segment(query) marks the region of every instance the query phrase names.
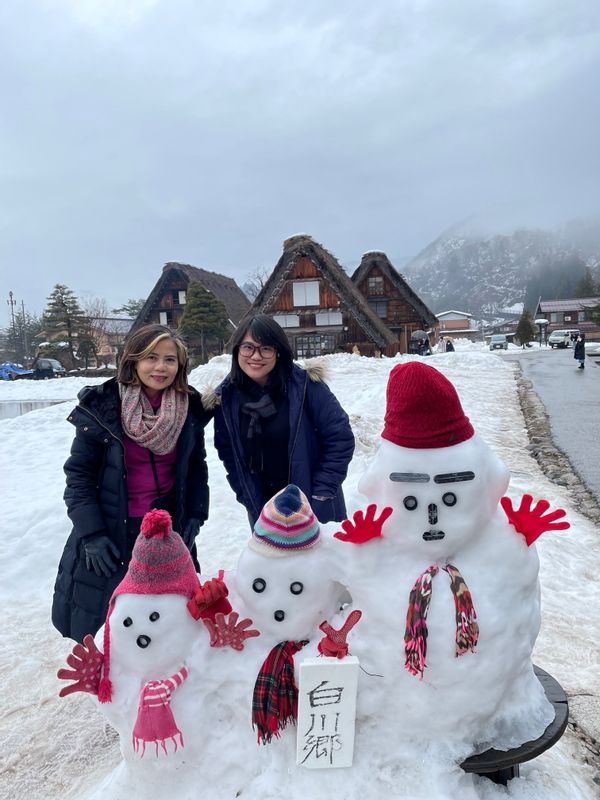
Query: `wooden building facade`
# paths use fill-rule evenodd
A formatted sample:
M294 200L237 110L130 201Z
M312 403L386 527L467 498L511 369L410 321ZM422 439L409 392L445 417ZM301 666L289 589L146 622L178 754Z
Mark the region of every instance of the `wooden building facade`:
M438 337L438 319L411 288L403 277L394 267L384 252L372 251L363 255L360 265L351 277L353 282L372 310L385 324L393 334L399 345L400 352L407 352L413 331L430 331L430 344L435 344Z
M437 320L397 273L384 254L378 252L376 260L367 254L355 274L359 279L358 283L347 275L333 255L309 236L301 234L284 241L283 253L267 282L256 299L250 312L269 314L284 328L296 358L303 358L338 352L359 352L363 355L391 355L406 351L406 340L412 330L436 328ZM369 294L368 287L379 283L380 277L383 281L383 294ZM387 300L386 315L382 315L383 307L374 301Z

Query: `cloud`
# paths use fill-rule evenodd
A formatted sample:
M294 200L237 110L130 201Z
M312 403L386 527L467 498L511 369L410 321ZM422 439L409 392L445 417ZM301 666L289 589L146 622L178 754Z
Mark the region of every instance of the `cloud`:
M0 84L5 102L0 124L0 226L5 263L10 265L4 283L38 311L55 281L107 297L112 305L149 292L164 262L174 258L233 275L240 282L259 265L274 265L285 237L299 228L311 233L350 265L367 249L382 248L393 258L414 254L454 221L491 208L508 206L541 223L597 211L599 109L595 101L600 69L600 8L595 0L507 2L382 0L367 7L363 2L225 0L217 4L192 0L23 0L0 6Z

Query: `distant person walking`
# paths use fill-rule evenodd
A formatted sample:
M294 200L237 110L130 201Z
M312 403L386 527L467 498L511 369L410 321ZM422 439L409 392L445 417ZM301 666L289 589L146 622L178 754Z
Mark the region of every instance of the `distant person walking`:
M575 343L574 348L574 358L580 362L579 369L585 369L585 334L580 334Z
M437 353L445 353L446 351L446 343L445 338L441 337L438 343L437 348Z
M447 337L446 342L446 352L454 352L455 348L451 339Z

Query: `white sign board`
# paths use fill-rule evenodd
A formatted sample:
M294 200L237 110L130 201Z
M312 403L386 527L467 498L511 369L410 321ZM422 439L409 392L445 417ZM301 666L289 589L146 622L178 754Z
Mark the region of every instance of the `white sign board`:
M351 767L353 760L357 690L359 662L355 656L347 656L343 659L323 657L305 659L300 666L298 705L297 746L296 764L310 768L328 768Z

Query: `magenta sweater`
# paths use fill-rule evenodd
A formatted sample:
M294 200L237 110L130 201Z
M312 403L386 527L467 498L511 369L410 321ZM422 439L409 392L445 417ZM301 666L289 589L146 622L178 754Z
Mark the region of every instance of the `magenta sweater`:
M151 504L157 497L166 495L174 485L175 474L176 448L164 455L154 454L154 458L160 491L157 488L150 458L150 450L141 446L124 434L123 438L125 455L125 462L127 473L128 499L128 516L133 517L141 517L151 508ZM160 406L162 394L155 398L148 398L155 412Z

